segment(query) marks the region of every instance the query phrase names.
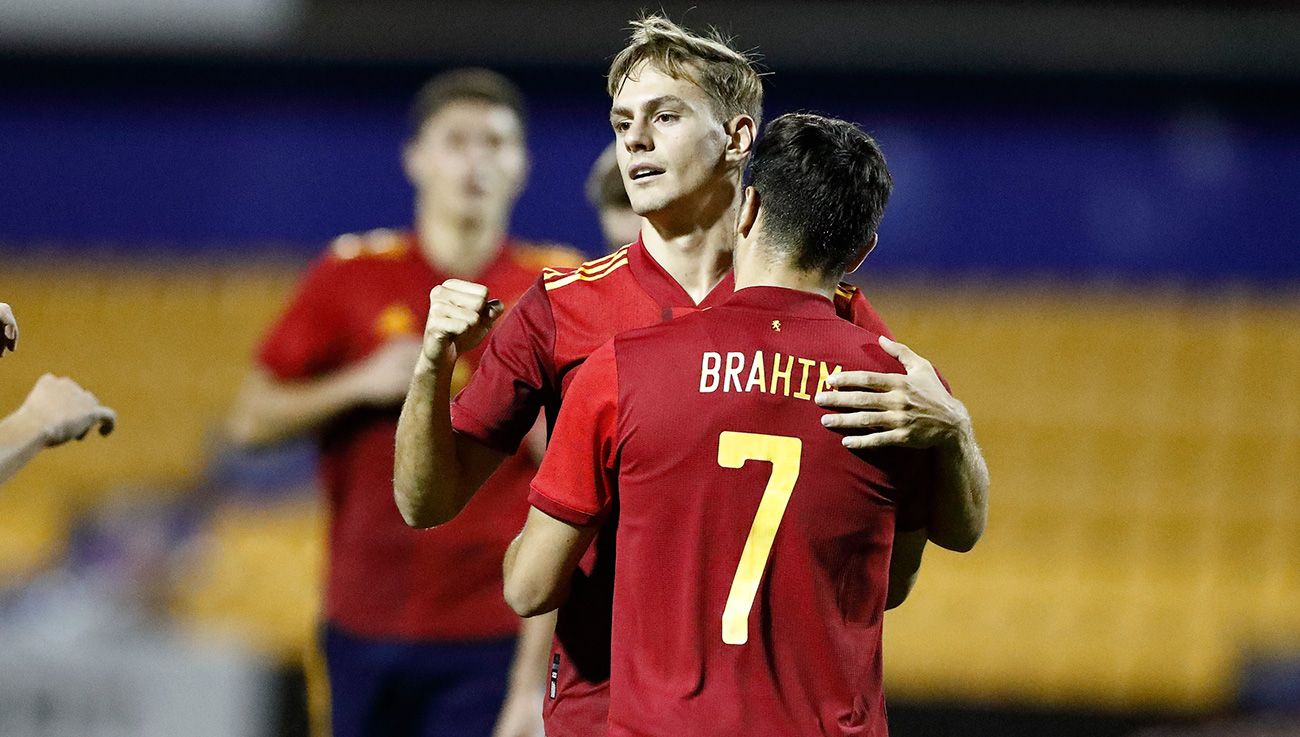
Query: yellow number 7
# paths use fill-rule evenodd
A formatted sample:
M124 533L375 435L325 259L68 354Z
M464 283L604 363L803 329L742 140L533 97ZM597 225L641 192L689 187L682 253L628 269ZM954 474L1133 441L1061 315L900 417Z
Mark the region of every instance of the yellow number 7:
M772 465L772 471L747 538L722 616L722 639L725 644L744 645L748 638L748 620L771 550L777 530L781 522L800 472L802 443L799 438L783 436L725 431L719 437L718 464L723 467L740 469L748 460L769 461Z

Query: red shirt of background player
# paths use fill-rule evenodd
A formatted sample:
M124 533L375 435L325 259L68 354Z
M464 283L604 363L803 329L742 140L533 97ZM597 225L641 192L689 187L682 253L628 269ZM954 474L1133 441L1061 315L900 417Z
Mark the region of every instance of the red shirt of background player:
M432 531L413 530L405 524L392 500L394 441L400 408L357 408L334 419L321 433L320 476L329 507L329 556L325 595L325 619L351 633L367 637L428 640L471 640L512 636L519 621L502 600L501 556L520 527L526 514L527 483L537 468L523 453L508 459L455 521ZM362 236L345 236L310 267L289 307L270 330L258 353L259 362L279 380L308 379L354 364L392 338L403 336L420 339L431 289L449 277L430 267L411 235L380 231ZM544 263L573 262L572 252L509 242L477 278L509 306L533 283ZM462 384L479 359L481 351L466 353L455 374Z
M718 304L730 297L735 285L730 274L698 305L651 256L640 241L575 269L548 270L494 329L474 376L453 402L451 414L454 430L510 454L517 449L540 409L545 411L551 428L576 371L590 354L614 336ZM605 735L609 704L610 632L613 580L614 525L608 523L582 561L565 604L560 608L551 662L550 684L543 708L548 733L568 737L601 737ZM840 316L878 334L891 335L870 304L854 286L842 285L836 296L836 308Z
M723 305L665 324L623 334L593 353L574 381L530 497L533 507L578 527L594 524L618 504L609 734L613 737L679 737L684 734L783 737L830 735L881 737L887 734L882 686L881 633L897 509L915 490L912 451L882 450L862 458L847 450L818 420L825 412L812 401L822 379L839 368L901 373L904 368L878 346L877 335L838 318L833 303L816 295L772 286L743 289ZM919 529L916 518L898 524Z

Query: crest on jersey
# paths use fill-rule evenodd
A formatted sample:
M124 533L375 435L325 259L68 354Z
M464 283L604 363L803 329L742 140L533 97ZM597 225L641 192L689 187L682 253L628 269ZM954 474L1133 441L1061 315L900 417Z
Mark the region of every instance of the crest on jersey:
M375 320L375 330L383 338L389 338L404 335L418 335L416 316L406 304L394 303L385 308Z

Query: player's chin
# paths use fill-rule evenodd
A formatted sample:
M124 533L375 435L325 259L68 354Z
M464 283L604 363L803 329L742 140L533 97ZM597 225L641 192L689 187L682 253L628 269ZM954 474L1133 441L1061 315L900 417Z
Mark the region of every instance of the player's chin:
M634 212L641 217L650 217L668 210L677 199L672 193L660 192L651 193L645 192L629 198Z

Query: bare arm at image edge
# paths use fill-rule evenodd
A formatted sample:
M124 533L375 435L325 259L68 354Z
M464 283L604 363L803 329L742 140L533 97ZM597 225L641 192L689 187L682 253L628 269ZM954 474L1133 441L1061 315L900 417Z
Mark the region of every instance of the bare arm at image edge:
M70 379L47 374L40 377L20 408L0 421L0 483L4 482L29 462L44 448L57 446L74 439L81 440L97 425L100 434L106 436L113 431L117 419L114 411L102 405L97 398Z

